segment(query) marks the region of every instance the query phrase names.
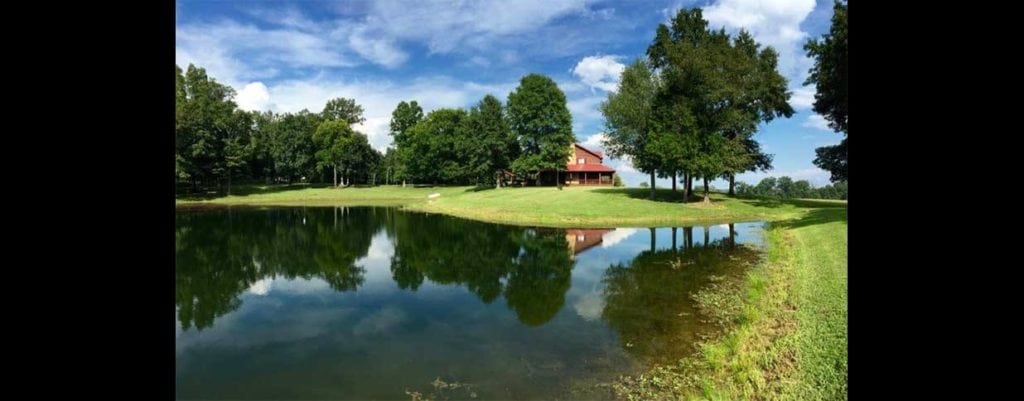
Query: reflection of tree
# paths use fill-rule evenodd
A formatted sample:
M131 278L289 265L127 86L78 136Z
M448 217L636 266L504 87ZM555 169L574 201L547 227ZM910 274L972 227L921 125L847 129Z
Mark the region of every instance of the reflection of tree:
M425 277L440 284L462 284L486 303L490 303L502 293L501 279L513 268L513 258L519 253L519 245L512 239L523 229L433 215L406 213L395 213L389 231L396 246L391 268L394 279L402 289L417 289Z
M527 230L517 241L522 247L522 252L516 260L516 265L509 278L505 293L508 306L514 310L522 323L533 326L538 326L552 319L563 306L565 295L570 287L571 270L573 265L571 254L566 251L568 244L563 233L556 230L547 230L539 231Z
M569 289L572 262L563 230L534 231L522 228L469 221L434 215L403 213L395 213L388 228L396 247L391 266L393 278L400 288L416 290L425 278L440 284L461 284L488 304L504 293L509 305L524 324L538 325L550 320L563 305L565 292ZM508 284L502 285L502 279L506 279Z
M681 251L666 250L642 252L627 265L612 265L604 275L606 303L602 315L619 335L628 352L649 362L670 362L691 351L694 343L714 327L704 322L691 295L710 284L713 276L729 276L739 274L746 262L756 261L757 251L745 246L733 247L730 240L726 238L700 247L687 246ZM692 242L692 229L684 229L684 244Z
M363 270L353 263L367 254L372 236L380 227L373 208L342 209L337 221L332 215L335 209L278 209L265 211L249 210L208 213L182 213L177 216L176 243L176 299L179 320L184 330L194 325L198 329L209 327L215 318L236 309L240 304L238 296L258 280L280 276L288 278L322 278L338 291L355 290L363 282Z

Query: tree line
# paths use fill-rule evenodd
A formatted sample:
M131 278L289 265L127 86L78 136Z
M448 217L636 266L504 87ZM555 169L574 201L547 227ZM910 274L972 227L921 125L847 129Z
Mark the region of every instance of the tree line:
M551 78L537 74L525 75L505 103L489 94L469 109L441 108L425 114L416 101L400 102L392 114L390 130L394 145L382 154L371 146L366 135L353 129L353 125L364 123L363 108L353 100L341 97L329 100L319 114L305 110L294 113L253 112L239 109L233 99L236 91L206 75L204 68L189 65L184 71L177 65L175 170L179 188L190 191L219 190L229 193L232 182L292 183L301 181L330 182L335 186L387 183L469 184L502 186L513 178L540 180L540 172L564 169L575 138L565 95Z
M773 198L784 198L840 199L847 200L847 181L841 181L821 187L815 188L806 180L793 181L789 176L783 176L778 178L772 177L763 178L756 186L737 181L735 191L737 196L744 197Z
M175 140L175 174L179 189L187 191L222 190L230 194L231 182L295 183L299 181L328 182L348 184L374 182L383 156L370 145L366 135L352 129L352 125L364 122L363 109L351 99L338 98L328 101L320 113L304 110L294 113L242 111L233 100L236 91L210 77L204 69L190 64L184 71L176 65Z
M551 78L540 74L529 74L522 78L517 88L509 94L505 104L490 93L468 110L452 108L437 109L425 115L416 101L400 102L392 114L390 130L395 147L388 149L384 162L388 171L388 181L407 181L436 184L465 184L501 186L516 178L540 183L542 172L564 170L575 136L572 131L572 117L568 109L565 95Z

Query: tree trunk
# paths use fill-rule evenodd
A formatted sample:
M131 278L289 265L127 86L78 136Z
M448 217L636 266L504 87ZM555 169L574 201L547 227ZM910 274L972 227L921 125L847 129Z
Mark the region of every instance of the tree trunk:
M690 173L684 172L683 182L684 184L684 196L683 194L684 203L689 202L692 195L692 177Z
M231 196L231 174L230 169L228 169L227 180L227 195Z
M728 192L729 196L735 196L735 189L734 191L735 185L735 175L730 173L729 178L729 188Z
M677 228L673 226L671 230L672 234L672 249L673 251L677 251Z
M672 179L672 190L673 192L677 192L677 172L673 172Z
M650 232L650 248L651 252L654 252L656 248L656 242L655 237L656 239L655 232L655 228L651 227L653 228L649 228Z
M653 169L650 174L650 199L654 201L655 195L655 173Z
M333 173L333 178L332 183L334 187L337 187L338 185L337 174L337 167L336 165L332 167Z
M729 245L730 249L734 247L735 245L735 230L734 225L735 224L732 223L728 224L729 228L729 236L730 240L729 241Z
M704 190L704 197L703 202L706 203L710 203L709 192L708 180L707 177L701 177L703 178Z
M495 176L496 188L499 189L501 188L501 174L499 171Z
M402 181L402 187L405 188L406 186L406 181L404 178Z

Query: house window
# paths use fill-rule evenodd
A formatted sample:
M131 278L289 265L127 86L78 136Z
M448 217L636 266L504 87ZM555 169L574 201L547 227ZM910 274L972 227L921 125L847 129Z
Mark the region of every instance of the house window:
M581 234L578 234L577 237L577 241L581 242L585 240L585 236Z
M585 164L585 159L583 158L578 158L577 162L579 163L577 164L583 165L581 164Z

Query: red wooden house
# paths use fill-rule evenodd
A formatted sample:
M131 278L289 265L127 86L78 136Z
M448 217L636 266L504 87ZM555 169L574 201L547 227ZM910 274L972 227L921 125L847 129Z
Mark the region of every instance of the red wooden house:
M612 186L615 172L613 168L606 166L602 164L603 158L602 152L588 149L579 144L574 144L570 158L567 164L565 180L565 184L570 185L603 185Z

